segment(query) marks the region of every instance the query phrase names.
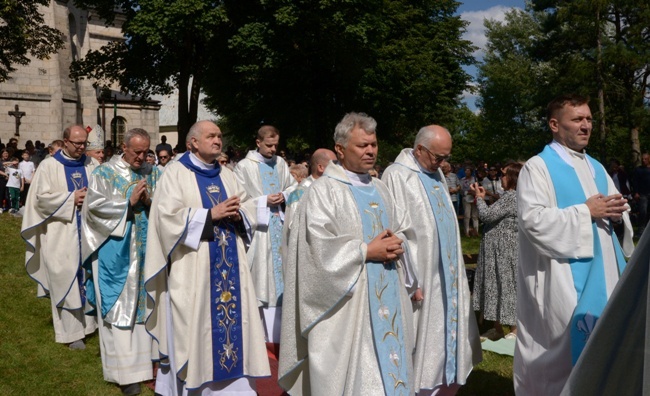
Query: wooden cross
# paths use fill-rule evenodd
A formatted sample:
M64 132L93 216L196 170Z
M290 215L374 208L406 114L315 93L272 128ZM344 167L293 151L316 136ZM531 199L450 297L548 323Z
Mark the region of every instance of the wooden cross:
M20 136L19 133L19 128L21 124L21 118L27 114L23 111L19 111L19 105L15 104L15 111L10 111L7 113L11 116L15 117L15 136Z

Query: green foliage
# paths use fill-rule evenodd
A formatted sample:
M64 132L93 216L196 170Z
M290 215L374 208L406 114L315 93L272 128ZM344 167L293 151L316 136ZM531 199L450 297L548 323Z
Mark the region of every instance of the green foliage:
M454 15L458 3L454 1L425 1L415 3L391 0L311 1L266 0L225 1L229 25L228 38L220 41L222 46L216 49L220 56L210 68L211 76L206 79L204 87L208 97L206 103L228 118L232 133L247 136L262 123L275 124L285 137L302 136L311 147L329 147L334 126L347 111L363 111L378 119L380 138L390 143L402 142L425 124L445 121L458 104L458 97L468 85L469 77L460 67L472 61L470 43L459 38L466 24Z
M537 0L531 2L532 8L526 11L514 10L508 13L504 23L486 21L488 43L487 53L479 73L481 118L485 127L480 140L490 147L502 147L524 159L536 153L552 137L544 124L545 105L554 97L563 93L579 93L590 97L595 121L589 151L604 161L616 157L630 165L640 145L649 143L642 130L648 126L648 94L650 71L650 39L647 29L650 24L650 4L641 0ZM634 135L640 135L640 142Z
M0 83L5 82L10 73L16 70L14 65L27 65L31 62L27 55L40 59L48 59L50 55L64 46L63 36L61 32L46 25L42 15L39 11L39 6L49 6L50 0L5 0L0 7Z
M223 37L222 30L227 21L223 5L219 2L199 0L76 0L77 6L94 10L110 24L115 20L123 21L122 31L126 39L120 42L113 42L97 50L92 50L82 59L72 64L71 77L75 79L89 78L97 81L96 85L106 88L117 81L122 90L135 95L168 94L175 88L179 88L178 125L180 134L179 141L183 141L190 126L196 121L199 94L203 79L208 71L206 66L216 54L213 50L215 39ZM116 9L122 10L118 17Z

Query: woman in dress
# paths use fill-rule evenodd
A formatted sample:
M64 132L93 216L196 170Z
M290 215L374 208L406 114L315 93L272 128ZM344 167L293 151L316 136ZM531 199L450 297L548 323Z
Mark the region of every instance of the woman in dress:
M518 235L516 189L518 177L522 165L518 163L510 163L503 169L502 186L505 191L498 201L489 207L485 202L486 190L477 183L472 185L471 189L477 198L477 206L480 220L484 223L485 227L479 254L475 282L473 300L473 307L475 311L481 311L485 320L494 321L494 327L481 337L493 340L503 337L504 332L501 324L509 325L512 331L504 337L508 339L516 339L516 269L518 258Z

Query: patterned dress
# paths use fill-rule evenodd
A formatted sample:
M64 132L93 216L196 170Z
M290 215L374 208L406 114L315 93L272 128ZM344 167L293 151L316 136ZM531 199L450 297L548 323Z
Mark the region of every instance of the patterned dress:
M508 190L493 205L488 206L483 199L477 199L477 204L480 220L486 225L480 249L476 274L473 298L473 307L475 311L482 311L486 320L497 321L506 325L516 325L516 268L518 260L518 235L516 190Z

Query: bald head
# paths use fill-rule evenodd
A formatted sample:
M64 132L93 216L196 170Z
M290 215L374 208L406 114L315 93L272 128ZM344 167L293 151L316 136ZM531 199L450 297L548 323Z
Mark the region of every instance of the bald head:
M336 161L336 154L331 150L322 148L318 149L312 154L310 164L311 174L314 179L320 178L324 172L326 168L330 161Z
M431 125L421 128L415 138L413 154L420 166L430 172L437 172L441 163L448 158L451 153L452 145L452 140L451 135L447 129L438 125Z

